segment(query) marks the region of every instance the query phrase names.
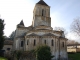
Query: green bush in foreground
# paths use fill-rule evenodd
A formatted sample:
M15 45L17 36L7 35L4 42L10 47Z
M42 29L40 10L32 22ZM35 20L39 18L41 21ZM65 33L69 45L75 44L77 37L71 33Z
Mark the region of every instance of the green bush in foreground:
M3 57L0 57L0 60L9 60Z
M13 56L17 58L17 60L21 59L26 57L26 58L31 60L32 58L34 60L36 58L38 60L52 60L50 59L54 57L51 55L50 47L45 45L43 46L38 46L35 50L27 51L15 51L13 52Z
M50 47L49 47L45 45L43 46L41 46L37 47L36 52L36 59L39 60L52 60L50 59L54 56L51 56L51 54Z

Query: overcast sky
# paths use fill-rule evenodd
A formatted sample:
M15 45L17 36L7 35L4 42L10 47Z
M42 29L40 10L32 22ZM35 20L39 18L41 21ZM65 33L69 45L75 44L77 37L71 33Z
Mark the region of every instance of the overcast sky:
M23 19L24 23L26 27L31 25L32 24L33 14L33 9L35 5L39 0L0 0L0 18L4 19L5 21L6 26L5 24L5 30L4 31L6 36L9 36L13 30L14 31L16 29L16 25L19 24L22 19ZM77 37L73 37L74 32L72 35L70 32L70 26L74 19L78 17L80 17L80 0L44 0L51 8L50 14L52 23L51 25L53 28L56 27L62 27L66 29L67 32L68 30L68 36L67 36L69 39L78 40Z

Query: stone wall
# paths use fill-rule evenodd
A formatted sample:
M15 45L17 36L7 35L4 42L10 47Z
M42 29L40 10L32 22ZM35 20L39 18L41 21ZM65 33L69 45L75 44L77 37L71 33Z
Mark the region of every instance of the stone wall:
M36 5L34 9L33 14L34 15L33 18L33 27L39 26L40 25L51 26L51 22L50 13L50 7L49 6L37 5Z

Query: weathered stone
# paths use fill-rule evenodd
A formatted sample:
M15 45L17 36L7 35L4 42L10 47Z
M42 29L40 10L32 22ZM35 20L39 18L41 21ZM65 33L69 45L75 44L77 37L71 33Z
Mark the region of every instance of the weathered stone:
M23 28L20 24L20 27L17 27L14 39L13 50L18 50L27 51L35 49L37 46L41 45L45 45L45 44L49 46L51 49L52 55L54 55L54 58L51 58L55 60L55 59L58 60L59 58L63 59L67 59L68 58L67 53L67 47L66 43L67 39L65 38L64 33L63 31L57 31L53 30L53 28L51 26L51 22L50 11L50 7L48 6L37 4L36 3L33 13L33 21L32 26L28 27L24 27L23 25ZM20 42L23 41L23 43ZM24 44L23 45L23 46L20 45Z

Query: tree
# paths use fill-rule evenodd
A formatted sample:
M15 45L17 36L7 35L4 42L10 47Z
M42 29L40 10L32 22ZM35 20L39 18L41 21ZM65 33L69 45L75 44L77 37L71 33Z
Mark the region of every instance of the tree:
M15 35L15 31L13 31L9 37L13 40Z
M67 43L67 45L74 44L80 44L80 43L74 40L68 40Z
M21 51L17 51L16 54L17 59L19 60L21 56L22 52Z
M75 18L71 25L71 31L74 32L79 36L80 36L80 18L76 18L76 20Z
M4 43L4 35L3 37L4 34L4 30L3 32L4 28L4 20L0 19L0 51L3 47Z
M17 50L11 52L13 57L17 59L18 60L19 60L21 56L23 51L18 50L16 51ZM15 59L14 58L14 60L15 60Z
M32 51L24 51L22 54L21 58L25 58L31 60L35 60L36 57L35 50L30 50Z
M50 59L54 56L51 56L50 47L49 47L45 45L46 46L41 46L37 47L36 52L36 59L39 60L52 60Z
M59 31L63 31L66 36L67 34L66 28L65 30L63 27L55 27L54 30Z

